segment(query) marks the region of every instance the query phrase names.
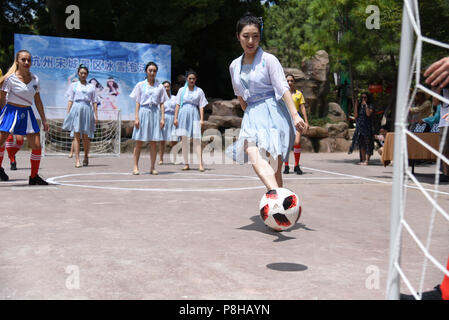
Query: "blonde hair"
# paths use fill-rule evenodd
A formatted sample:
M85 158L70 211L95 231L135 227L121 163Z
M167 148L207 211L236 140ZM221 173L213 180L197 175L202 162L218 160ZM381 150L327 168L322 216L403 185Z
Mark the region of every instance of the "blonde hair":
M18 65L17 63L20 53L27 53L31 55L31 54L29 51L25 50L21 50L16 53L15 60L9 69L7 73L0 78L0 88L3 84L3 83L6 79L17 71Z

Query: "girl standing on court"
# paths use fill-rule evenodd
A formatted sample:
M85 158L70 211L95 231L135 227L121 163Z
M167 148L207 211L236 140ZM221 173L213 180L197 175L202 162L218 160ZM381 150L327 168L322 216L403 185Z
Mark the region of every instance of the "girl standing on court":
M262 29L262 21L257 17L247 14L237 22L237 38L244 52L243 55L233 61L230 66L230 72L234 91L244 112L238 141L226 150L227 155L240 162L244 162L247 155L255 171L268 190L274 189L283 186L281 167L287 159L295 138L295 128L302 132L307 126L296 110L281 64L274 55L264 52L259 46ZM276 172L263 156L267 153L276 161Z
M156 80L158 68L157 64L153 62L149 62L146 66L145 70L147 75L146 79L138 83L130 95L130 97L136 101L135 117L135 121L132 139L136 141L136 145L134 151L134 168L132 174L139 175L139 169L138 165L141 149L144 142L149 141L151 166L150 167L150 173L157 176L158 172L154 169L157 155L157 142L162 140L162 130L165 124L165 117L164 104L168 99L164 86Z
M42 102L40 96L40 92L39 80L37 76L29 71L32 64L30 51L24 50L19 50L16 55L14 63L6 74L0 78L0 84L1 88L0 95L0 146L3 145L10 134L19 135L26 135L28 143L32 149L30 158L31 166L31 173L29 177L29 185L49 185L38 174L41 157L40 128L31 107L33 100L39 113L44 130L48 132L48 127ZM0 166L0 179L6 182L9 178ZM4 154L0 149L0 165L3 159Z
M76 162L75 167L88 166L88 157L90 146L90 139L93 138L98 120L97 105L97 101L95 87L86 80L89 72L86 66L81 64L78 69L78 73L79 81L71 83L67 92L68 102L68 113L62 126L62 129L74 132L74 150ZM83 164L81 165L79 156L80 152L80 142L82 136L84 151L84 157Z
M174 132L175 127L173 123L174 121L174 114L176 106L176 96L171 94L171 85L169 81L165 81L162 83L165 89L168 99L164 104L165 118L165 122L164 126L162 130L162 141L160 141L160 158L159 165L163 164L163 158L165 147L166 142L169 142L169 144L173 144L178 141L178 139Z
M195 85L197 78L195 71L189 70L186 74L186 82L183 88L180 88L177 95L177 102L175 111L174 122L176 128L176 135L182 137L182 151L185 165L182 170L190 170L189 161L190 140L192 137L195 150L199 163L199 171L204 172L201 143L201 130L204 119L204 112L203 108L208 104L203 90Z

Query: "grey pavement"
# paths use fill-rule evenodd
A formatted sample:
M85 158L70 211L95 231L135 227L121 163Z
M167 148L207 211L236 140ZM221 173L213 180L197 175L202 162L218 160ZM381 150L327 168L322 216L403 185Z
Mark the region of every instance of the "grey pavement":
M142 175L132 176L132 154L123 154L119 157L92 157L88 167L74 168L74 160L63 157L44 157L39 174L53 183L45 187L28 187L29 151L21 150L17 156L19 171L9 171L8 158L2 162L11 181L0 183L2 206L0 210L0 299L324 299L384 299L387 279L392 178L392 166L383 167L377 154L369 167L357 165L357 154L304 153L300 156L304 175L284 175L285 186L301 196L302 216L292 229L282 232L269 231L260 219L258 204L265 190L249 165L211 163L211 158L206 157L206 172L200 173L194 164L189 172L181 172L182 165L170 164L166 154L166 164L157 166L160 175L149 175L149 157L144 152L140 162ZM412 185L407 190L406 219L421 240L426 243L432 209L425 197ZM424 257L408 234L403 235L402 266L414 285L419 287ZM435 217L429 251L444 265L448 256L449 225L439 214ZM434 164L425 164L414 168L418 178L434 197ZM431 289L442 280L442 272L428 263L423 290ZM437 202L445 209L449 208L449 184L440 184ZM403 283L400 290L409 293Z

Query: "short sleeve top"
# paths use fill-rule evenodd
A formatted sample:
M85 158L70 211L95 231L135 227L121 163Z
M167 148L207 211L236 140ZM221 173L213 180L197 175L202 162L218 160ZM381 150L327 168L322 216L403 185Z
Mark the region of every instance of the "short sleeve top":
M164 111L165 113L174 114L177 101L177 97L175 95L171 95L169 99L165 102L164 103Z
M187 87L184 87L180 88L177 95L177 99L176 103L180 105L181 103L181 96L183 96L183 105L189 104L200 108L204 108L208 103L208 102L202 89L196 86L195 85L193 90L191 90Z
M66 97L67 96L69 101L76 102L84 102L89 104L92 103L98 103L98 99L96 95L95 85L87 83L83 85L80 81L78 81L76 82L71 83L66 93Z
M162 84L156 81L152 87L147 80L144 80L138 83L137 83L130 95L131 98L141 105L151 105L155 106L166 102L168 98L165 88Z
M6 103L14 103L18 104L31 106L33 103L35 94L39 92L40 90L39 78L35 74L31 73L31 81L26 84L23 82L14 74L13 74L4 80L1 90L7 92L6 99Z
M303 95L301 91L297 90L296 91L292 96L294 103L296 107L297 111L299 111L301 105L306 103Z
M243 55L233 61L229 68L233 87L235 95L242 97L246 102L252 96L274 92L276 100L280 100L283 96L285 92L290 89L286 80L284 71L278 59L273 55L262 50L262 48L259 48L254 59L252 64L250 66L250 71L246 76L245 85L242 83L241 78Z

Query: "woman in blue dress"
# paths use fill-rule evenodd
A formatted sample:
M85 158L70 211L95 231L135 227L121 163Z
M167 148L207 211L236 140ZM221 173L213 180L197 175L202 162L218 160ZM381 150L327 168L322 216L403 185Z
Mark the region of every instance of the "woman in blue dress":
M191 70L186 73L186 82L184 87L180 88L177 95L177 102L175 111L174 122L176 128L176 135L182 137L182 151L185 167L181 170L189 170L190 168L189 164L190 144L190 138L193 138L193 144L199 163L199 171L204 172L204 168L202 159L201 138L201 128L203 124L204 114L203 108L208 104L208 102L202 89L195 85L197 78L195 71Z
M74 138L73 143L76 162L75 165L77 168L88 165L88 158L90 146L90 141L94 136L94 134L98 120L97 105L97 101L95 87L86 80L89 72L87 67L85 65L81 64L78 69L78 75L79 81L72 82L66 94L68 98L68 113L62 125L62 129L70 131L74 133ZM83 141L84 151L84 157L83 164L80 163L80 143L81 137Z
M295 128L302 132L307 126L298 113L288 86L282 66L275 56L264 51L259 46L261 35L262 23L260 19L251 15L246 15L237 22L237 38L244 52L243 55L233 61L230 66L230 72L234 91L244 112L238 141L226 150L227 155L242 163L249 159L255 171L268 190L283 187L282 174L281 170L283 162L287 160L290 150L293 146L295 135ZM276 162L274 170L264 156L268 154Z
M174 114L176 106L176 96L171 94L171 85L169 81L165 81L162 83L165 88L168 98L168 100L164 103L165 117L165 122L164 127L162 130L162 139L163 139L160 143L160 158L159 165L163 164L163 157L165 149L166 142L170 142L171 146L178 141L178 139L174 132L175 128L173 123L174 121Z
M164 86L156 80L158 66L153 62L149 62L146 66L145 70L147 75L146 79L138 83L130 95L130 97L136 101L135 117L135 121L132 139L136 141L136 145L134 151L134 168L132 174L139 175L139 169L138 165L142 146L144 142L149 142L150 152L150 173L156 176L159 172L155 170L155 164L157 156L157 142L162 140L162 129L165 123L164 110L164 104L168 99Z

